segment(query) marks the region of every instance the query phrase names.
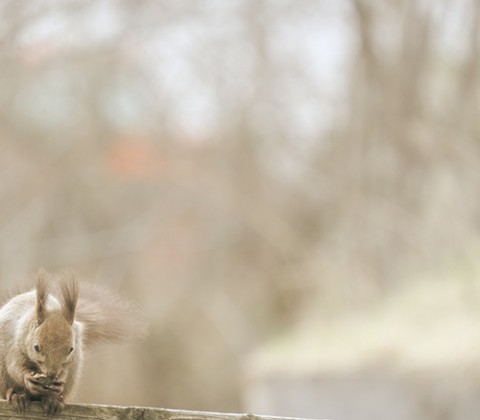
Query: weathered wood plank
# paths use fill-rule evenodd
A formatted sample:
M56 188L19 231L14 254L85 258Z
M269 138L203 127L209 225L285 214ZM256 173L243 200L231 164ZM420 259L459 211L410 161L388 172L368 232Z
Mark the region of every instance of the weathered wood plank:
M62 414L54 417L57 420L80 419L90 419L111 420L115 419L126 420L136 419L145 420L157 419L164 420L300 420L300 419L277 417L262 416L250 414L241 414L221 413L178 410L143 407L138 407L73 404L67 406ZM27 414L18 414L13 407L4 400L0 400L0 419L46 419L40 404L36 402L32 403Z

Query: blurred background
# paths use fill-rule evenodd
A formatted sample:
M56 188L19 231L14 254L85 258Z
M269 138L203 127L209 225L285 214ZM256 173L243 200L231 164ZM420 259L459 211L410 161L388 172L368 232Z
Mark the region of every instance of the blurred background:
M349 420L478 419L480 388L480 192L480 4L472 0L378 1L360 0L123 0L18 2L0 1L0 290L5 291L30 280L41 265L53 271L73 269L86 279L118 290L139 305L150 325L150 336L142 343L96 350L89 357L76 401L218 411L253 411L258 413Z

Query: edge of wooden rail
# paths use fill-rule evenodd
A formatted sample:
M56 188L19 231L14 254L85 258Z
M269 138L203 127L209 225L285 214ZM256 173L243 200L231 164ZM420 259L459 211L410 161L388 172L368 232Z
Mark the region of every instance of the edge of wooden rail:
M102 420L121 419L141 419L148 420L152 419L167 420L305 420L289 417L279 417L249 414L225 413L179 410L148 407L122 406L80 404L69 404L61 414L54 417L57 420L80 419L98 419ZM28 411L24 414L20 414L9 404L4 400L0 400L0 419L39 419L46 420L40 403L36 402L31 403Z

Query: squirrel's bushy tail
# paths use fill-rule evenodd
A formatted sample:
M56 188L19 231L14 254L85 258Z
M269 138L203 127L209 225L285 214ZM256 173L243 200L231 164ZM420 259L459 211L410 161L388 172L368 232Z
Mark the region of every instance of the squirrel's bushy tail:
M75 319L83 324L83 341L85 346L88 347L98 343L106 343L128 341L143 338L146 334L146 325L135 306L125 299L110 291L100 286L86 283L80 283L80 290Z

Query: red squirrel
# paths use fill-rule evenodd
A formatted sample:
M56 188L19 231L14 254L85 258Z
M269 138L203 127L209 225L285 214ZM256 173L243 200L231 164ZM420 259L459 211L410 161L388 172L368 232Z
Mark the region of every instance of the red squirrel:
M116 342L144 334L145 328L130 304L116 295L97 286L79 283L73 274L63 275L55 282L51 281L50 275L42 268L36 275L35 289L15 296L6 302L0 310L0 397L7 399L21 414L28 409L30 401L41 401L46 415L54 415L60 413L77 386L83 363L84 351L94 344L100 342Z

